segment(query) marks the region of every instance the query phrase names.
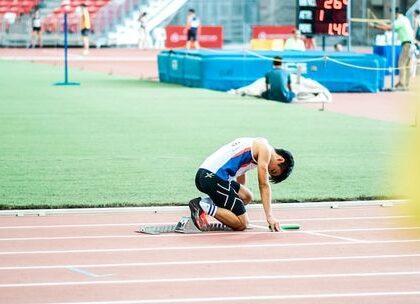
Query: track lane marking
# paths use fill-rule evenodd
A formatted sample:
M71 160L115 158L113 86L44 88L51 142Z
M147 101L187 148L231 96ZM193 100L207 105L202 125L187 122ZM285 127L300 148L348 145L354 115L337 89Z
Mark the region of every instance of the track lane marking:
M89 271L81 269L80 267L74 266L69 266L65 267L62 267L70 271L78 273L83 275L86 276L93 278L97 278L108 277L112 276L114 274L109 274L99 275Z
M149 222L145 223L140 221L135 223L113 223L91 224L72 224L50 225L42 225L14 226L0 226L0 229L30 229L41 228L45 229L52 228L59 228L98 227L108 227L129 226L133 226L137 227L141 225L167 225L174 224L174 222ZM328 217L314 218L305 218L287 219L283 219L282 222L290 222L297 221L301 222L312 221L330 221L353 220L371 220L394 219L410 218L413 216L379 216L377 217L342 217L332 218ZM253 220L252 223L266 223L266 220Z
M329 234L312 231L304 231L304 233L311 235L325 237L331 238L348 241L358 243L363 243L368 241L345 237L330 235Z
M207 282L222 281L237 281L260 280L280 280L303 279L348 278L377 277L416 276L420 276L420 271L406 271L402 272L382 272L346 273L316 274L281 275L242 276L232 276L210 277L169 278L161 279L146 279L124 280L112 280L90 281L78 281L56 282L28 283L24 283L0 284L0 288L11 288L34 287L67 286L94 285L132 284L150 284L173 283Z
M74 302L65 302L47 303L50 304L148 304L171 303L190 303L195 302L199 303L204 302L217 302L221 303L235 301L251 301L274 300L288 300L311 299L347 298L380 297L411 296L420 295L420 291L398 291L394 292L364 292L342 293L311 294L270 295L225 297L188 298L155 299L143 300L145 299L137 300L108 301Z
M346 232L358 232L387 231L410 230L419 230L420 227L415 226L413 227L382 227L366 228L326 229L304 230L287 231L283 230L282 229L281 234L309 234L340 239L344 240L362 242L369 242L366 240L359 240L352 238L337 236L332 236L325 233ZM66 240L89 239L118 239L139 238L140 236L136 230L136 234L124 235L102 235L80 236L66 236L44 237L24 237L4 238L0 238L0 242L9 241L26 241L49 240ZM250 224L250 227L264 230L266 231L254 231L250 230L246 231L236 231L228 232L224 231L220 233L187 234L183 234L182 237L195 237L199 236L201 237L205 236L205 237L225 235L263 234L271 234L272 232L265 226ZM174 233L164 233L159 235L141 235L142 238L174 237L180 237L180 234Z
M357 245L361 244L365 245L386 244L416 243L420 242L420 239L407 239L405 240L389 240L375 241L369 240L369 242L351 242L347 241L343 242L338 241L334 242L319 242L297 243L262 244L230 245L202 246L187 246L171 247L165 246L159 247L137 248L119 248L97 249L83 249L61 250L48 250L26 251L20 251L0 252L0 256L9 255L23 255L46 254L58 254L81 253L98 253L121 252L143 252L154 251L154 252L165 251L200 250L236 249L255 248L270 248L293 247L327 246Z
M260 258L256 259L209 260L179 261L155 262L122 263L98 264L93 264L61 265L28 266L6 266L0 267L0 270L34 270L57 269L65 269L70 267L79 268L103 268L126 267L143 267L166 266L178 266L208 264L239 264L262 263L283 263L294 262L317 261L330 261L353 260L385 259L394 259L407 258L420 257L420 253L416 254L371 255L363 256L332 256L300 258L287 258L265 259Z

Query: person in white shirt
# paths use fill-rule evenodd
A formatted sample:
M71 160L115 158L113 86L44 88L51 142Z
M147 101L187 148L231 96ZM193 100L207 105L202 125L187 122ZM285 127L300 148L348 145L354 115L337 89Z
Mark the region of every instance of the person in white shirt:
M167 38L167 36L166 29L162 27L158 27L154 29L152 33L153 34L154 42L154 48L157 49L164 49Z
M285 43L284 50L290 50L301 51L305 51L305 45L303 40L302 40L300 31L296 29L294 29L292 33L293 33L293 36L289 37L286 41Z
M209 156L200 166L196 174L195 183L198 190L208 195L208 197L200 197L190 200L189 205L192 220L198 229L203 230L208 224L207 215L214 217L219 221L237 231L245 230L248 226L249 221L245 206L253 200L253 194L246 186L247 177L246 173L253 169L257 169L258 183L266 219L271 231L279 231L279 221L273 216L271 202L272 198L270 182L276 184L285 180L292 172L294 165L293 155L287 150L273 148L265 138L242 137L236 139L220 148Z
M143 50L149 47L149 43L150 39L148 31L146 27L147 12L143 12L141 13L140 14L138 19L139 25L139 35L138 48Z
M41 20L40 15L38 10L36 10L33 15L32 20L32 28L31 43L30 47L31 47L35 48L37 43L40 48L42 48L42 37Z
M396 18L393 24L373 23L369 23L369 26L378 29L385 31L390 31L394 28L395 31L401 44L401 50L400 55L398 60L399 76L399 81L396 85L396 90L408 90L410 80L411 68L411 47L414 40L414 33L413 29L409 20L397 7L395 10Z
M187 34L187 39L186 48L188 49L192 48L191 47L192 42L195 49L199 49L200 47L198 40L198 37L200 29L200 21L197 15L196 14L194 9L189 9L187 17L187 23L185 28L183 32Z

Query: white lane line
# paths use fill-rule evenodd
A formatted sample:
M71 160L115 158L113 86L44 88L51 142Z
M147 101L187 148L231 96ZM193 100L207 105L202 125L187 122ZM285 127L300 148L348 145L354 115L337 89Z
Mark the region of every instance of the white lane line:
M99 275L89 271L81 269L81 268L73 266L64 267L73 272L75 272L83 275L86 276L93 278L109 277L113 275L111 274Z
M47 250L25 251L20 251L0 252L0 256L9 255L59 254L86 253L131 252L147 252L151 251L155 252L168 251L177 251L200 250L239 249L262 248L274 248L291 247L332 246L355 245L362 244L365 246L369 245L386 244L419 243L420 239L408 239L404 240L387 240L377 241L369 240L369 242L347 242L349 241L342 242L338 241L334 242L319 242L297 243L287 243L253 244L239 245L241 244L229 245L201 246L182 246L172 247L168 246L158 247L136 248L119 248L97 249L83 249L61 250Z
M383 227L363 228L354 228L334 229L327 229L311 230L314 232L326 233L333 232L349 232L368 231L387 231L406 230L416 230L420 229L420 226L412 226L410 227Z
M152 222L148 223L140 222L134 223L112 223L90 224L71 224L49 225L30 225L26 226L22 225L18 226L0 226L0 229L38 229L61 228L75 228L82 227L80 228L89 227L106 227L131 226L138 227L141 225L167 225L174 224L174 222ZM330 221L353 220L374 220L393 219L397 219L410 218L413 216L379 216L375 217L341 217L331 218L332 217L311 218L282 219L282 222L301 222L324 221ZM255 220L251 223L266 223L266 220Z
M361 240L353 238L344 237L331 235L323 233L312 231L304 231L304 233L311 235L325 237L331 238L348 241L357 243L361 243L366 242L365 240Z
M105 301L83 302L64 302L48 303L51 304L148 304L171 303L190 303L213 302L217 302L222 303L235 301L245 301L249 302L253 301L274 300L288 300L311 299L347 298L383 297L412 296L420 295L420 291L398 291L394 292L366 292L362 293L358 292L348 293L337 293L315 294L301 294L279 295L242 296L228 297L218 297L196 298L180 298L139 300Z
M249 224L249 227L252 228L262 229L266 231L271 232L270 229L266 226L259 225L253 224Z
M419 230L420 227L416 226L414 227L379 227L367 228L331 229L307 230L281 231L282 234L286 233L291 234L289 233L297 234L299 233L316 235L351 241L364 242L369 242L366 240L364 241L345 237L329 235L325 233L346 232L363 232L386 231L411 230ZM37 237L24 237L4 238L0 238L0 242L11 241L31 241L54 240L102 239L123 239L138 238L141 236L137 234L121 235L106 235L74 236ZM272 233L267 227L260 225L250 224L251 229L252 228L262 229L266 231L254 231L250 230L235 232L228 232L224 231L222 235L233 235L256 234L261 234ZM164 233L160 235L140 235L144 238L171 237L178 237L181 235L174 233ZM205 233L201 234L183 234L182 237L202 237L221 236L217 233Z
M343 261L347 260L394 259L415 258L420 257L420 253L416 254L405 254L383 255L352 256L329 256L319 257L297 258L287 258L265 259L261 258L255 259L215 260L176 261L158 262L117 263L103 264L94 264L62 265L27 266L8 266L0 267L0 270L19 270L17 271L27 270L63 269L71 267L78 268L103 268L126 267L139 267L172 266L200 265L202 264L206 265L211 264L248 264L255 263L259 264L268 263L280 263L301 262L312 261L310 262L321 261Z
M236 281L259 280L272 280L311 279L340 278L348 278L377 277L418 276L420 275L420 271L405 271L403 272L392 272L342 273L320 274L309 274L287 275L274 275L252 276L232 276L210 277L200 277L178 278L152 279L119 280L86 281L49 282L35 283L22 283L0 284L0 288L10 288L33 287L60 286L100 285L125 284L147 284L176 283L203 282L226 281Z

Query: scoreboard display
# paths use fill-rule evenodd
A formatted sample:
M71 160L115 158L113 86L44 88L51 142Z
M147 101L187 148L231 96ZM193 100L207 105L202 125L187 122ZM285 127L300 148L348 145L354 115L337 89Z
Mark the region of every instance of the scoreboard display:
M317 35L315 34L333 36L349 36L349 26L347 12L348 4L351 0L297 0L297 27L303 35Z

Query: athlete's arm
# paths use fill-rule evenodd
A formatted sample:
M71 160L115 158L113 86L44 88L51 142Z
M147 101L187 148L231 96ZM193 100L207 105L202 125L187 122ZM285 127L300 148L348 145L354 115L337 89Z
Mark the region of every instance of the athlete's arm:
M269 177L268 166L270 161L271 155L271 148L265 139L257 139L255 143L254 150L257 157L257 162L258 178L259 188L261 196L261 200L263 205L267 221L270 226L271 230L279 231L279 221L274 217L272 213L271 200L271 187L269 181Z

